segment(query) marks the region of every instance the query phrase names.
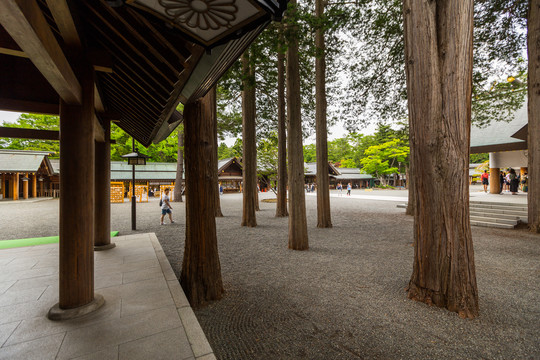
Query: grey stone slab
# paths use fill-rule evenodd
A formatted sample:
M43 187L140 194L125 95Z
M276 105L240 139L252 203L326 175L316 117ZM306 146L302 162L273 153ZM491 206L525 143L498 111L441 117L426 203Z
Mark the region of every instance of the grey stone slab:
M157 260L156 256L154 251L150 252L146 252L146 253L130 255L124 256L124 264L138 262L150 260Z
M213 353L212 349L197 319L192 309L187 307L178 309L178 313L181 319L189 341L193 350L195 357L198 357Z
M51 321L45 316L39 316L34 318L23 320L16 330L7 341L5 345L10 345L27 341L58 333L76 329L120 318L120 299L109 299L99 310L80 318L61 321Z
M15 281L3 281L5 282L0 282L0 294L2 294L17 282Z
M122 284L122 282L123 274L119 272L113 272L115 273L104 274L100 274L99 277L96 273L95 276L95 282L94 286L95 290L96 290L113 286L117 286Z
M190 307L189 301L188 301L182 288L181 287L180 283L175 279L176 280L167 281L167 283L169 287L169 289L174 301L177 308L188 307Z
M47 267L58 267L59 265L59 259L55 257L47 257L39 260L33 267L33 269L37 269Z
M135 262L123 263L123 258L121 263L103 265L99 264L96 265L95 273L97 277L98 276L105 275L111 272L125 272L134 271L156 266L158 262L156 258Z
M179 327L180 323L175 306L169 306L164 308L154 310L132 316L128 316L113 320L78 329L72 331L68 331L60 350L58 357L60 359L67 359L88 354L92 354L97 349L117 345L144 338L161 332Z
M54 286L58 287L59 283L58 279L58 275L46 275L48 276L34 277L36 278L23 279L16 281L14 285L9 290L16 289L26 289L37 288L45 286Z
M160 264L156 264L156 266L140 270L132 271L123 273L123 283L125 284L145 280L158 278L163 277L163 274L159 265Z
M5 266L9 264L9 263L15 259L15 257L10 255L11 256L4 257L0 257L0 268Z
M17 327L20 323L20 321L9 323L0 325L0 347L3 346L6 341Z
M10 271L18 271L31 269L38 263L40 259L35 257L17 257L12 261L11 261L9 265Z
M72 359L75 360L118 360L118 355L119 357L118 350L119 346L112 346L99 351L89 354L74 358Z
M135 360L158 359L183 360L194 356L183 327L173 329L157 334L120 345L119 350L119 360Z
M65 332L27 342L22 343L10 346L5 346L0 349L0 360L6 359L7 360L21 360L38 359L42 360L55 359L59 349L65 336Z
M0 296L0 307L13 304L25 302L38 300L45 290L46 290L47 286L42 286L42 287L23 289L10 288L1 295Z
M127 297L122 297L122 304L121 315L122 317L129 316L134 314L146 312L146 311L170 305L174 306L174 302L168 288L166 289L157 290L153 292L139 293L135 295Z
M58 273L58 267L45 267L43 268L35 269L31 269L23 271L7 272L0 273L0 282L32 278L55 274Z
M49 308L55 303L51 301L47 302L39 301L31 301L29 302L12 304L12 305L0 307L0 324L10 323L11 322L18 321L35 317L40 316L45 317Z
M201 356L196 358L196 360L217 360L216 356L212 353L213 354L209 354Z

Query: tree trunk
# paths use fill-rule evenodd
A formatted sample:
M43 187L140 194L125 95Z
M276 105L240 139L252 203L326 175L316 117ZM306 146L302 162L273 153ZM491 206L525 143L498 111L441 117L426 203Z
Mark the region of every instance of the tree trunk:
M327 107L325 83L326 68L325 55L325 44L323 26L319 25L316 30L315 44L316 48L316 63L315 67L316 75L316 153L317 168L316 172L317 192L317 227L322 228L332 228L330 205L329 178L328 165L327 125L327 116L326 118ZM315 15L322 24L324 10L324 0L316 0L315 5Z
M468 204L469 198L468 169L469 155L472 82L473 0L454 1L404 0L405 54L409 112L412 138L411 151L415 192L414 227L414 261L413 272L408 289L409 298L442 307L459 313L460 317L473 318L479 315L478 298Z
M409 167L406 172L406 182L408 190L408 202L406 210L406 215L409 215L414 216L416 196L415 195L414 179L412 159L411 157ZM410 147L412 150L412 138L410 135Z
M243 128L242 132L243 140L243 210L241 226L257 227L256 216L257 177L256 160L256 154L255 107L255 79L254 66L250 64L250 59L248 53L248 49L242 56L242 66L244 78L243 80L242 103L242 110Z
M277 70L278 80L278 93L277 97L278 107L278 165L277 194L276 217L284 217L288 216L287 203L287 170L286 147L286 134L285 89L285 55L280 47L278 50ZM284 41L283 34L283 25L279 25L279 29L280 45L283 45Z
M176 175L175 186L173 190L173 194L174 202L183 202L182 193L183 182L184 166L184 132L183 125L181 125L178 130L178 138L177 161L177 168Z
M287 138L289 189L289 248L295 250L308 250L308 240L304 185L304 171L302 137L301 108L299 63L297 34L298 29L297 25L292 25L291 33L288 40L286 72L287 90L287 98L288 134ZM290 3L293 7L288 10L292 12L293 18L296 11L296 0L292 0Z
M186 295L192 307L197 307L209 301L220 299L224 291L222 281L217 243L215 216L215 202L214 193L216 189L213 174L217 171L211 160L214 149L212 145L214 135L213 130L215 115L215 92L210 91L206 96L186 105L184 110L185 138L186 194L186 231L185 248L180 281Z
M212 113L214 117L213 122L213 146L212 157L211 161L214 166L214 170L213 174L215 193L214 191L215 207L215 217L224 217L221 209L220 198L218 172L218 142L217 119L217 103L218 102L214 101L214 108ZM214 100L216 98L216 88L215 86L209 91L213 93Z
M530 0L528 18L528 57L529 61L528 68L528 187L528 220L530 232L540 233L540 0Z

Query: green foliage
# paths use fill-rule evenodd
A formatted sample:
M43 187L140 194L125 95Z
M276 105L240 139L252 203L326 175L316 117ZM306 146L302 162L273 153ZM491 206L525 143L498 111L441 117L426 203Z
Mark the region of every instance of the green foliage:
M366 157L361 160L364 172L379 178L384 175L388 175L399 172L399 163L406 163L410 151L408 145L404 144L400 139L394 139L379 145L370 146L365 152Z
M60 150L59 141L49 140L19 139L15 138L0 138L0 148L7 149L25 150L48 151L54 153L53 158L60 156ZM21 128L43 130L59 130L59 117L57 116L34 114L21 114L15 123L10 123L4 122L2 126L17 128Z
M372 0L357 2L349 7L351 11L350 17L352 26L347 30L348 37L344 36L343 46L347 67L345 87L348 88L348 102L343 105L342 117L350 130L356 129L363 124L374 120L388 123L406 119L407 115L407 105L406 80L404 68L403 20L401 0ZM510 114L522 106L525 96L525 78L526 62L524 56L526 45L526 26L527 0L475 0L474 29L473 104L473 122L482 126L492 121L507 121ZM523 80L520 85L507 83L506 78L511 75Z
M470 154L470 163L474 164L475 163L482 163L489 160L489 154L487 153L481 153L479 154Z
M269 180L273 181L277 180L278 164L278 146L277 135L275 132L274 135L269 137L270 138L262 140L258 143L257 150L257 167L259 173L268 176Z
M147 148L135 141L135 146L139 152L150 157L147 161L152 162L177 162L178 136L178 131L173 131L167 139L157 144L152 144ZM117 144L111 144L111 160L116 161L126 161L121 156L132 152L132 137L113 123L111 126L111 140L115 140Z

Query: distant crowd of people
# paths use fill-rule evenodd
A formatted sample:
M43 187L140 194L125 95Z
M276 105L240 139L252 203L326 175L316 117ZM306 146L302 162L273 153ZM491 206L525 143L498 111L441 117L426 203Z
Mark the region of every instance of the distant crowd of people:
M504 194L504 192L509 192L513 195L517 195L518 191L520 190L523 192L528 192L528 177L527 173L524 173L523 176L517 173L513 168L509 168L506 172L501 170L500 175L500 189L499 194ZM484 191L487 193L488 192L489 178L489 174L486 169L481 176L481 180L484 187Z

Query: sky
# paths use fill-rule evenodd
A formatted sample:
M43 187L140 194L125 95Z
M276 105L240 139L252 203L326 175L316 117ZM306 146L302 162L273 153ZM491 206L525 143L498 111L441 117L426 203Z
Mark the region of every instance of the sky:
M4 121L9 122L15 122L18 118L21 113L15 112L0 111L0 126Z

